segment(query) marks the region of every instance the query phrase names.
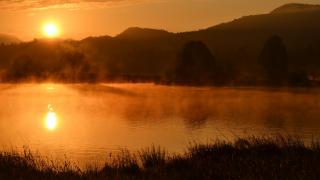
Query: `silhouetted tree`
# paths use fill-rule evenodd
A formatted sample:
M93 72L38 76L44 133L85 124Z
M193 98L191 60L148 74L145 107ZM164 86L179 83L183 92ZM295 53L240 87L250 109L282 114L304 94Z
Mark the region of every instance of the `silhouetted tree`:
M28 55L21 55L14 59L7 71L6 78L9 81L20 81L30 79L44 79L45 77L44 78L43 68L40 63L38 63Z
M288 76L288 84L291 86L310 86L311 84L311 83L308 78L308 74L305 72L290 72Z
M285 46L283 43L282 39L278 36L277 37L276 35L269 38L264 45L263 49L260 55L260 58L261 64L265 73L265 77L268 84L271 85L283 85L285 82L287 78L288 70L287 55L287 51Z
M199 41L191 41L186 43L181 52L174 74L175 78L174 77L175 83L182 84L209 84L214 82L216 66L215 58L205 44Z
M62 54L59 65L61 66L59 70L58 71L60 77L59 78L60 80L72 82L93 82L96 80L97 76L97 69L93 67L93 65L86 59L84 54L79 52L70 52L72 51Z

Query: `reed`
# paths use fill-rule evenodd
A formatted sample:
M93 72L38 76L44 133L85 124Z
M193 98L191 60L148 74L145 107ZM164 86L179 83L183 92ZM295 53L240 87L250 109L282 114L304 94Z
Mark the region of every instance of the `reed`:
M193 144L188 147L185 153L179 154L170 154L164 149L153 146L147 149L143 149L137 153L132 153L125 149L121 153L114 156L101 168L89 168L82 170L75 165L68 161L58 164L35 155L28 150L19 153L13 151L0 153L0 179L318 179L320 176L320 145L318 141L313 141L311 145L307 145L299 138L280 136L274 136L270 137L255 137L239 138L233 142L221 141L217 141L206 144Z

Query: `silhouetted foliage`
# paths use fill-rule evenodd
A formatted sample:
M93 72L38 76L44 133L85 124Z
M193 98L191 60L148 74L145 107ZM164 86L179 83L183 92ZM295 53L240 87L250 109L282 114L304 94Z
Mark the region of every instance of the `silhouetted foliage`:
M303 72L292 72L288 74L290 75L289 76L288 81L289 85L294 86L310 86L311 84L310 79L309 81L307 73Z
M38 63L28 55L21 55L23 56L18 56L18 57L14 59L7 72L8 73L6 77L6 79L16 81L28 80L39 77L43 77L44 78L43 68L40 63Z
M266 80L265 78L267 84L272 85L283 85L287 79L288 71L288 63L287 61L288 57L286 48L282 40L279 36L271 36L266 42L260 55L260 59L265 75Z
M191 41L184 45L181 53L174 73L175 79L175 83L182 84L195 84L193 85L202 84L213 84L215 76L216 69L216 65L215 58L205 44L199 41Z
M97 80L98 74L99 73L97 68L93 65L86 59L85 60L85 55L79 52L67 52L63 54L62 55L60 60L61 61L57 64L60 65L60 71L58 71L59 77L59 79L63 79L67 80L71 82L93 82Z
M37 45L31 44L35 46L29 49L25 52L24 47L17 56L12 58L10 62L6 71L4 71L2 79L6 81L16 82L23 81L41 81L50 80L66 82L94 82L97 80L99 71L97 67L94 64L94 62L90 62L83 53L73 50L58 49L60 47L53 47L47 48L44 44L40 44L34 43ZM32 52L37 50L38 48L44 50L41 52L35 52L32 56Z

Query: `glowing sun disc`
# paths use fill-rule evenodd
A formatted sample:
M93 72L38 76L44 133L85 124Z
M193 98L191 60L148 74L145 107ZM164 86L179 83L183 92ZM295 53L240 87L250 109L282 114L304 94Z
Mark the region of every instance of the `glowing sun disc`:
M52 23L49 23L45 25L43 29L44 35L48 37L54 37L58 36L58 32L59 33L57 25L56 25Z

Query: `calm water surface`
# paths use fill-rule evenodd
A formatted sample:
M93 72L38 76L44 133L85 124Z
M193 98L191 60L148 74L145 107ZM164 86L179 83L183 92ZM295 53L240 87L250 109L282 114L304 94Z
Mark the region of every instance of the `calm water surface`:
M4 149L10 148L21 149L27 147L49 157L60 157L65 156L75 161L81 162L104 159L110 153L115 153L124 148L134 151L153 145L159 145L171 152L183 152L190 142L209 142L216 139L231 140L238 136L263 135L276 134L280 133L299 136L308 141L315 137L319 137L320 127L320 90L314 89L251 89L174 87L160 86L149 84L114 84L80 85L41 84L7 85L3 83L0 87L0 143Z

